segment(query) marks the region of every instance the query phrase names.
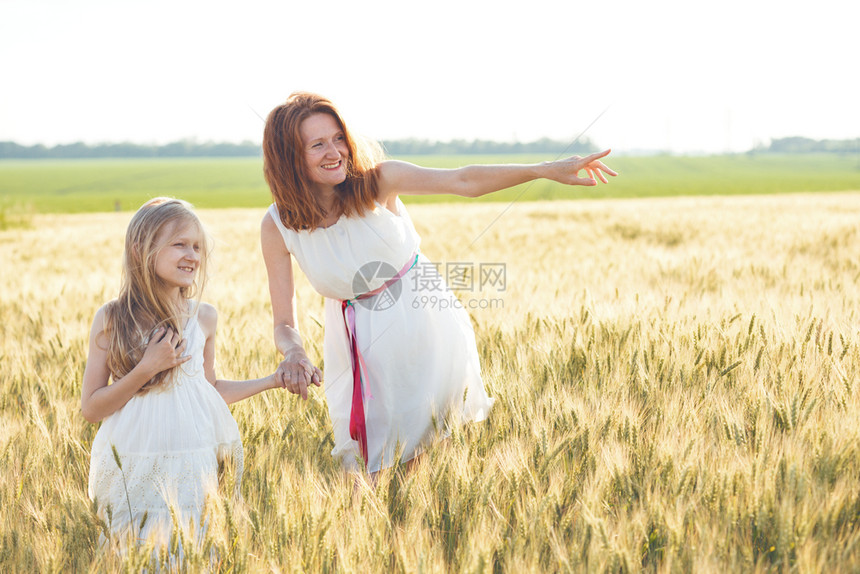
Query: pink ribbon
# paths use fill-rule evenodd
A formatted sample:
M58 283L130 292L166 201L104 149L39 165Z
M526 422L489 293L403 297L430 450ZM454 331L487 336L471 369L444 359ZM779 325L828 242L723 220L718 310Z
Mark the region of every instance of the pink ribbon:
M418 255L417 252L395 276L388 280L378 288L357 296L353 300L342 300L342 311L349 341L353 378L353 388L349 428L351 438L359 443L360 452L366 466L368 458L367 433L364 406L364 397L373 398L366 382L366 365L357 343L355 325L355 301L369 298L382 292L399 280L417 263ZM364 378L361 373L365 373Z

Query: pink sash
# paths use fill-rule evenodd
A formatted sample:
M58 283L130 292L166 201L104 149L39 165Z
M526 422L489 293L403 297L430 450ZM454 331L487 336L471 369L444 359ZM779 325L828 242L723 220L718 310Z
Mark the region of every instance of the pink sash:
M359 443L360 451L365 467L368 459L367 434L364 406L364 395L372 399L372 394L367 386L366 377L362 377L362 372L366 372L365 364L356 340L355 329L355 301L369 298L382 292L402 278L417 262L418 254L416 253L395 276L388 280L378 288L357 296L353 300L342 300L342 312L349 340L353 377L353 389L349 429L351 438Z

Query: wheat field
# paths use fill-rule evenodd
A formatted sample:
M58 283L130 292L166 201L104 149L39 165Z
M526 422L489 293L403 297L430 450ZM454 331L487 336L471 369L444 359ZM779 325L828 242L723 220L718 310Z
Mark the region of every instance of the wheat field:
M499 204L415 205L410 208L428 257L441 264L504 264L506 284L461 289L460 298L471 308L488 391L497 401L488 421L456 429L449 439L435 442L414 468L384 471L373 486L345 474L329 454L332 444L324 398L318 389L305 404L288 393L272 391L232 406L246 450L243 498L214 500L207 539L197 546L185 541L184 571L237 572L857 572L860 559L860 193ZM121 556L98 544L103 529L86 494L89 448L96 430L78 412L91 316L118 288L122 238L130 213L37 216L0 232L0 572L140 571L152 558L146 547ZM221 377L241 379L265 375L276 366L265 272L259 247L260 209L200 210L215 240L213 273L203 298L219 308L218 371ZM323 301L299 279L300 324L312 359L321 360Z

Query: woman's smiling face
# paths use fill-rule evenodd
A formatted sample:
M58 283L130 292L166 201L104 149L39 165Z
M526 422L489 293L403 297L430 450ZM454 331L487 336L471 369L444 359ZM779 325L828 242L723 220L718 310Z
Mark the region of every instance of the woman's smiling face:
M332 187L343 182L346 178L346 168L349 157L349 151L344 133L335 119L327 113L320 113L309 116L302 122L299 129L301 136L307 171L312 183L326 187Z

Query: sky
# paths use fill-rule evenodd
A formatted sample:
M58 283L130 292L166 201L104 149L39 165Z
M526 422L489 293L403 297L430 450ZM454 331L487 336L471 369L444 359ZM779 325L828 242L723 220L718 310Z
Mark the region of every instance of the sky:
M703 3L680 0L529 1L525 2L331 0L202 2L194 0L0 0L0 141L36 144L131 142L161 144L179 140L260 142L265 115L296 90L317 92L333 100L353 131L377 140L396 139L530 141L543 137L572 141L581 134L604 148L692 153L742 152L780 137L801 136L817 139L860 138L860 76L856 71L860 47L856 32L860 3L843 0L794 1L731 0Z

